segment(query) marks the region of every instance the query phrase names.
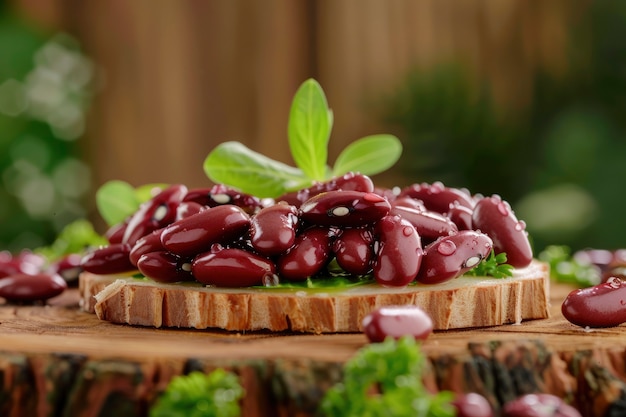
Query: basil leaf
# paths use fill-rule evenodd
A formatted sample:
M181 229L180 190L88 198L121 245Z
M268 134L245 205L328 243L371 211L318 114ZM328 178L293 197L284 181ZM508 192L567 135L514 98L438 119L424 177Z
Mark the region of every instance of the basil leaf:
M243 192L263 198L268 197L275 198L289 191L310 185L311 181L298 169L274 160L252 150L239 142L231 141L219 144L205 159L203 167L206 174L213 182L227 184L238 189Z
M295 163L304 173L307 177L313 180L321 181L327 178L326 166L327 162L328 144L333 121L332 111L328 107L327 100L321 87L317 81L310 79L302 84L294 96L290 112L288 126L288 134L290 150Z
M399 139L392 135L384 134L367 136L351 143L341 152L337 158L332 171L333 176L339 176L351 171L355 172L359 172L366 175L373 175L386 170L395 164L401 156L402 150L402 145Z
M99 188L96 193L96 205L101 216L109 227L123 222L127 217L131 215L139 208L140 202L134 188L129 184L123 181L115 180L106 183Z

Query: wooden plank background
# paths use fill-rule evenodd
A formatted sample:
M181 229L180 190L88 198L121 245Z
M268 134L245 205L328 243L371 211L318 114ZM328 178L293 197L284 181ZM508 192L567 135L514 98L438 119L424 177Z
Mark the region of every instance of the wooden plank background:
M208 184L200 165L210 150L222 140L239 140L256 150L291 164L286 135L287 117L292 96L300 83L310 76L320 80L335 115L330 154L331 161L346 144L366 134L394 131L382 122L377 110L381 99L389 96L412 68L428 69L441 62L462 62L475 79L487 81L504 116L529 105L530 84L537 68L557 74L565 69L567 36L573 21L584 9L574 8L568 0L392 0L269 0L259 1L237 0L132 0L85 1L68 0L14 0L24 15L53 30L64 30L75 36L100 69L102 84L92 106L83 148L94 170L94 187L110 179L124 179L136 185L161 181L199 186Z

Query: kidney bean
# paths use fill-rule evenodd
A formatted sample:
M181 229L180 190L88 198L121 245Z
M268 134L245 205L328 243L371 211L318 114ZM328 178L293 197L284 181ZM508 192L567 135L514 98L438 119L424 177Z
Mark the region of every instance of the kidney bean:
M350 172L338 177L334 178L324 182L318 182L307 188L286 193L275 200L278 201L283 201L296 207L300 207L305 202L309 199L319 194L324 192L340 190L349 191L374 192L374 186L372 181L368 176L357 173Z
M502 417L581 417L581 414L574 408L566 403L560 398L554 395L543 393L526 394L504 404L502 411Z
M414 280L420 268L423 252L420 238L414 227L407 221L398 216L389 215L384 217L376 224L374 232L378 247L375 251L375 259L373 267L373 275L378 283L388 286L405 286Z
M129 257L131 248L131 245L127 243L121 243L110 245L96 249L88 253L82 258L81 263L83 270L96 274L106 275L133 271L137 269L130 261Z
M402 217L414 226L423 243L434 241L441 236L446 236L457 232L458 228L450 219L439 213L431 211L422 211L407 207L400 206L396 206L391 209L390 214Z
M561 306L562 313L565 318L572 323L579 326L596 328L601 327L612 327L620 324L626 322L626 282L616 277L611 277L605 282L592 287L583 288L574 290L568 294Z
M485 397L477 393L467 393L465 394L457 394L452 402L453 407L455 408L457 412L456 417L493 417L493 410L491 405Z
M406 197L399 197L391 201L392 208L397 206L410 208L420 211L427 211L426 207L421 200L419 200L404 196Z
M400 192L399 197L410 197L416 199L421 200L427 209L443 214L447 213L451 204L456 202L471 209L475 205L472 197L467 190L444 186L440 181L430 184L426 183L416 184L406 187Z
M416 279L419 282L425 284L436 284L450 280L463 274L474 267L484 259L492 250L493 243L490 237L483 233L471 230L465 230L449 236L442 237L433 242L425 247L421 267Z
M207 209L208 207L192 201L184 201L179 203L176 209L176 213L174 221L182 219L198 213Z
M180 256L186 257L207 251L214 243L226 243L237 239L247 232L250 222L250 216L239 207L234 205L220 205L208 209L186 218L178 220L165 227L161 235L161 242L166 249Z
M360 275L369 274L372 270L372 263L374 258L373 237L371 230L367 228L349 228L341 231L338 236L333 242L332 249L338 264L343 270L351 274Z
M77 282L80 274L83 270L81 264L82 260L82 256L79 254L68 254L53 262L50 268L49 272L58 274L68 283L73 283Z
M249 237L250 235L250 245L260 254L266 256L275 256L283 254L294 244L296 236L296 231L298 224L298 209L294 206L288 204L283 201L272 206L265 207L251 218Z
M154 231L140 238L132 247L129 253L129 259L131 263L136 266L139 259L142 255L151 252L164 251L162 250L166 250L161 242L161 235L164 229L162 228Z
M330 259L331 255L331 234L328 229L319 227L314 227L304 231L297 236L293 246L287 253L279 257L276 262L278 274L282 278L293 281L302 281L317 274L326 266Z
M269 260L263 257L240 249L232 248L227 248L210 251L197 256L192 262L192 273L196 280L204 284L225 287L242 287L258 285L263 285L265 280L275 275L276 272L274 264Z
M125 232L129 222L130 218L123 222L119 223L108 228L104 235L108 242L112 244L117 243L122 243Z
M376 194L356 191L330 191L319 194L307 200L300 208L300 218L304 221L317 225L347 227L357 227L375 223L388 213L391 207L388 201Z
M24 302L43 301L61 294L67 287L66 281L60 276L54 273L43 273L31 274L18 273L0 280L0 296L11 302Z
M507 263L516 268L522 268L527 266L532 262L533 256L532 250L525 227L525 223L517 219L508 202L504 201L498 195L492 195L494 196L481 198L475 205L472 216L472 221L473 229L478 230L490 236L493 241L493 248L496 254L505 252L507 256Z
M388 337L398 339L404 336L409 336L413 337L417 340L426 340L433 330L433 323L431 318L426 312L416 305L392 305L378 308L368 314L363 320L362 325L364 333L370 342L377 343L384 341Z
M125 243L133 244L141 237L155 230L163 227L173 222L176 216L176 208L183 199L187 192L187 187L181 184L177 184L164 189L150 200L142 204L138 210L131 216L123 236L122 242Z
M473 210L467 207L457 203L453 203L448 210L447 217L456 225L458 230L472 230L472 218Z
M226 204L238 206L248 214L252 214L262 207L262 203L259 198L242 192L222 184L217 184L209 188L202 188L189 190L183 200L185 202L194 202L204 206L213 207Z
M45 260L43 257L28 250L22 250L22 251L14 255L7 251L0 252L0 278L12 275L16 273L36 274L40 272L44 266Z
M169 283L185 281L192 281L194 278L191 272L191 261L180 257L168 251L159 251L142 254L137 262L137 267L142 274L158 282L165 283Z

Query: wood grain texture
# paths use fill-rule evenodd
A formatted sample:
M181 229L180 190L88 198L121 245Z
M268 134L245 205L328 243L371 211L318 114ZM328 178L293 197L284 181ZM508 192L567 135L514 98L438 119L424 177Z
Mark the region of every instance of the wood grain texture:
M421 306L433 320L434 329L443 330L491 326L521 322L522 320L547 318L549 314L549 275L547 265L535 261L530 267L515 271L514 277L506 279L463 277L434 286L419 285L400 288L385 288L378 285L370 285L351 288L336 292L253 289L238 289L156 283L152 281L115 276L101 276L85 273L80 277L83 305L86 311L94 311L100 319L115 323L158 327L175 327L203 329L216 328L234 331L249 331L262 330L318 333L361 332L363 317L379 306L410 304Z

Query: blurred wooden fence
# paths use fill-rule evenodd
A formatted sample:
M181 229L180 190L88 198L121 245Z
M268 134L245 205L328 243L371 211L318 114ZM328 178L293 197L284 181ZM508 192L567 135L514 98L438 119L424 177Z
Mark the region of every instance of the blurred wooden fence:
M364 135L388 131L370 104L399 86L410 68L430 68L437 63L452 60L464 63L476 78L488 79L495 98L505 112L528 105L531 79L538 68L557 73L566 66L566 42L573 18L580 12L568 0L263 0L117 0L99 1L61 0L15 0L24 13L50 27L64 30L76 36L102 71L102 85L93 106L85 140L86 156L94 167L95 187L110 179L124 179L136 185L160 181L185 183L193 187L208 184L201 167L203 159L218 142L238 139L254 149L291 164L285 130L291 99L299 84L310 76L320 80L335 115L330 154L332 159L347 143Z

